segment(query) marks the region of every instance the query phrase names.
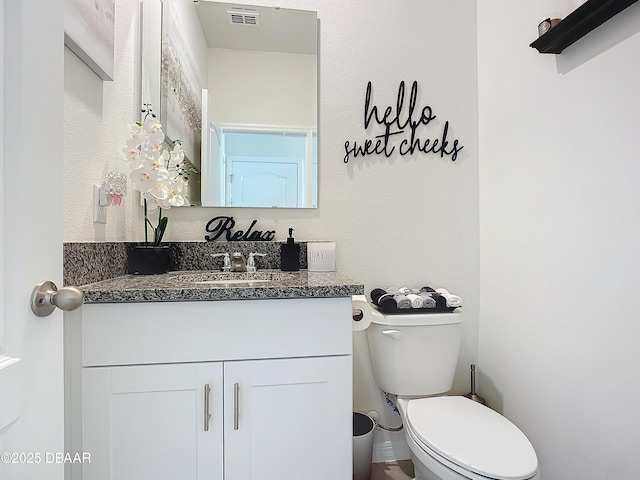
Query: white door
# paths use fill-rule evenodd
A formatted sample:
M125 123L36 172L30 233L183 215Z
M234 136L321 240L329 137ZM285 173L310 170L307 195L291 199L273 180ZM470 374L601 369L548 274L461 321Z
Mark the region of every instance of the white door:
M91 462L83 465L83 480L138 480L143 479L166 480L223 480L223 445L222 362L213 363L195 363L84 368L82 374L83 448L90 454Z
M2 249L0 255L0 353L9 357L20 358L22 369L18 417L0 431L0 478L4 480L62 480L64 464L56 462L57 454L64 454L63 415L63 362L62 314L59 310L44 318L36 317L30 310L29 301L33 287L46 279L62 285L62 186L63 112L63 0L20 0L0 3L0 34L4 55L0 62L2 100L0 106L2 120L0 144L2 171L1 216Z
M231 197L228 206L240 206L293 208L298 206L298 193L301 179L300 170L300 162L291 162L285 159L281 162L265 161L253 161L244 157L229 157L232 178L230 192Z
M351 397L344 394L351 389L351 356L345 356L224 362L225 400L225 480L322 480L351 478L352 465L351 446L352 412Z

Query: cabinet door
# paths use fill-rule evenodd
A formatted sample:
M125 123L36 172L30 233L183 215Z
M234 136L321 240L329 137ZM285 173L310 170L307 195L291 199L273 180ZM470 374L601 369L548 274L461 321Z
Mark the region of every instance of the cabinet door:
M346 356L226 362L224 367L225 387L225 480L304 480L352 479L352 431L351 356Z
M91 463L83 463L83 480L138 480L142 479L165 480L221 480L223 475L222 416L222 363L104 367L83 369L82 405L83 411L83 450L91 454ZM207 396L210 416L208 428L205 424L205 396ZM206 394L206 384L211 392Z

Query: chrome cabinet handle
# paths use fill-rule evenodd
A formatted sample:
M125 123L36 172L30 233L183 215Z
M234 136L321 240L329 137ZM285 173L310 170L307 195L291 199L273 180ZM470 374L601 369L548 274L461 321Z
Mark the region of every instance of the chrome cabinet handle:
M211 389L209 384L205 384L204 387L204 430L205 432L209 431L209 425L211 416L210 411L210 393Z
M31 309L36 316L42 317L50 315L57 307L65 311L70 311L78 308L84 303L84 293L79 288L72 286L65 287L58 290L55 284L50 281L45 281L35 286L31 296Z
M235 382L234 387L234 430L238 430L239 428L239 384Z

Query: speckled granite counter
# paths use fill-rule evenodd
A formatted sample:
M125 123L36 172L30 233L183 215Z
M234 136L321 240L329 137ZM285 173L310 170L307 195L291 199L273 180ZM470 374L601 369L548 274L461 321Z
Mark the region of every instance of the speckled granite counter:
M275 275L274 279L259 284L237 283L232 285L199 283L179 280L180 275L199 273L207 274L207 271L175 271L160 275L126 275L80 286L85 294L85 303L167 302L228 300L265 299L340 297L364 294L364 285L345 278L333 272L310 272L302 270L298 272L291 272L287 275ZM257 273L267 273L271 270L261 270ZM252 274L246 274L248 278Z

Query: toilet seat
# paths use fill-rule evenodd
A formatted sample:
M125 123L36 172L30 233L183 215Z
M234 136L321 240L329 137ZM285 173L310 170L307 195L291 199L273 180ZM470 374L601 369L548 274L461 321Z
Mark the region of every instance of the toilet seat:
M472 478L478 475L484 478L499 480L528 480L536 475L538 467L537 457L531 444L522 432L506 418L487 407L460 396L446 396L414 399L403 402L407 432L412 438L425 452L455 471Z

